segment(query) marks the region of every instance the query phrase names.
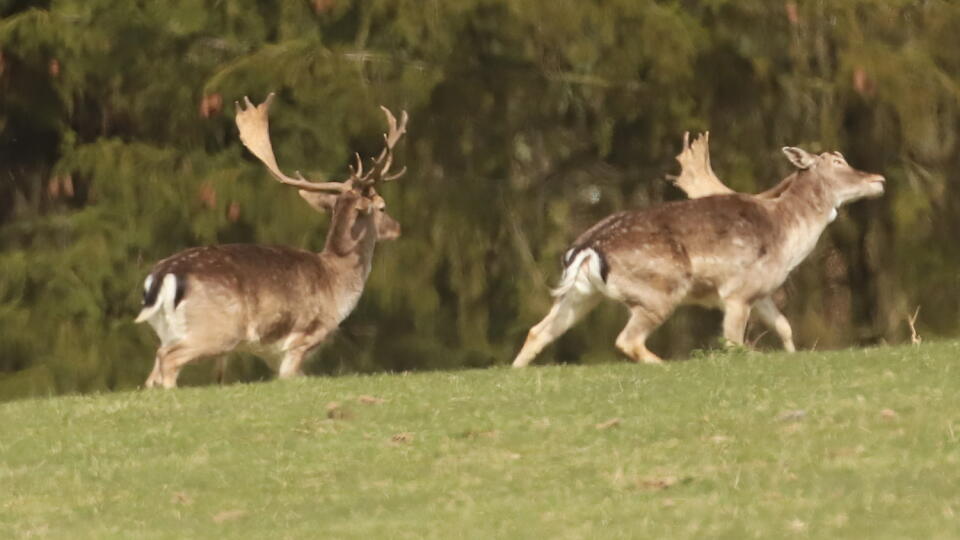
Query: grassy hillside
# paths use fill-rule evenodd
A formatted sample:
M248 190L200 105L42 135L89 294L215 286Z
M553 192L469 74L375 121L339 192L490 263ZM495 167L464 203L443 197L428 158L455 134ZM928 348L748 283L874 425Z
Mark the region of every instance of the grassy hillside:
M960 372L956 366L960 342L796 355L731 353L654 367L618 363L589 367L541 366L518 372L507 369L335 378L24 401L0 405L0 537L125 538L280 537L395 538L800 537L943 538L960 536Z

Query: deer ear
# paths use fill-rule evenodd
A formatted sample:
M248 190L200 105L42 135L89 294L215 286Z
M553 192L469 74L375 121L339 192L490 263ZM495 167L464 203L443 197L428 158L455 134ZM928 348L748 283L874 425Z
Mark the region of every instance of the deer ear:
M338 195L332 193L308 191L304 190L298 190L299 195L312 207L318 211L322 212L327 211L331 211L337 201Z
M808 169L814 165L817 157L798 147L782 147L783 152L794 166L802 170Z

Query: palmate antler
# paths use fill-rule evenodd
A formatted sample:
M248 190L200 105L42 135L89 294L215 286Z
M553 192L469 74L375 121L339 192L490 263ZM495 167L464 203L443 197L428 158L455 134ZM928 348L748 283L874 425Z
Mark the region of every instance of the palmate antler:
M275 96L272 92L261 105L254 105L248 97L244 97L244 104L235 102L237 112L235 119L242 143L264 164L274 178L281 183L307 191L324 191L343 192L355 187L366 189L380 183L397 179L406 172L406 167L393 174L388 174L393 160L393 148L406 131L408 116L404 110L399 122L386 107L381 107L387 118L389 128L388 133L384 134L385 146L377 158L372 159L372 168L364 174L361 157L356 153L356 166L350 166L351 175L342 182L315 182L305 179L299 171L295 172L296 178L287 176L280 171L270 142L268 112Z
M683 138L683 149L676 157L681 167L681 172L678 176L670 177L674 184L686 193L689 198L699 198L714 195L734 193L734 191L721 182L712 170L709 154L709 132L698 135L691 144L689 140L689 132L685 132Z
M700 134L690 143L689 138L689 132L685 132L683 139L683 148L676 158L681 167L681 174L667 177L691 199L717 195L737 193L721 182L712 169L709 153L709 132ZM788 177L775 186L765 191L752 195L755 197L767 199L775 198L782 194L790 185L793 177Z
M236 111L235 119L239 132L241 141L266 167L275 179L283 184L292 186L307 191L327 191L342 192L348 190L349 186L336 182L312 182L304 178L298 170L295 174L297 178L288 177L281 172L276 161L269 136L269 127L268 114L269 108L275 97L275 93L270 93L264 102L255 106L248 97L244 96L244 106L235 101Z

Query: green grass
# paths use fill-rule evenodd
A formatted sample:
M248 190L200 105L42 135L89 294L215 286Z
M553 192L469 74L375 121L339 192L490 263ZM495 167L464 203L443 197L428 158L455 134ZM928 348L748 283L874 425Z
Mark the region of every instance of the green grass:
M733 353L655 367L618 363L580 367L542 366L520 371L506 369L332 378L22 401L0 405L0 537L109 538L345 538L640 538L745 537L952 538L960 537L960 368L955 367L960 341L926 345L790 355ZM365 403L361 396L381 397L383 403Z

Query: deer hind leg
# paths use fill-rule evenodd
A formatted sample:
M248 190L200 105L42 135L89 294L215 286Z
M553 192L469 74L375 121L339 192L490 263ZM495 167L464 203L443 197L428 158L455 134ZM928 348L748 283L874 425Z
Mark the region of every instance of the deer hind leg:
M742 300L734 298L726 298L724 302L723 335L729 344L736 345L743 345L746 326L750 313L750 304Z
M757 301L754 305L760 318L768 327L776 332L781 340L785 350L788 352L795 352L795 348L793 340L792 328L788 320L776 306L772 298L768 296Z
M155 358L155 362L151 372L144 384L144 388L154 388L162 386L162 378L160 368L161 357L166 347L161 347L157 352Z
M192 361L222 351L212 351L182 343L167 347L162 347L158 353L156 370L159 376L155 378L153 372L147 382L148 386L162 386L167 389L176 388L179 374L184 365Z
M656 314L643 306L631 306L630 311L631 315L627 324L616 339L616 347L636 363L662 364L662 359L646 347L645 342L647 338L667 317Z
M558 338L598 304L600 297L597 293L584 293L573 288L557 299L544 319L530 329L524 345L514 360L512 366L516 368L525 367L548 345Z

